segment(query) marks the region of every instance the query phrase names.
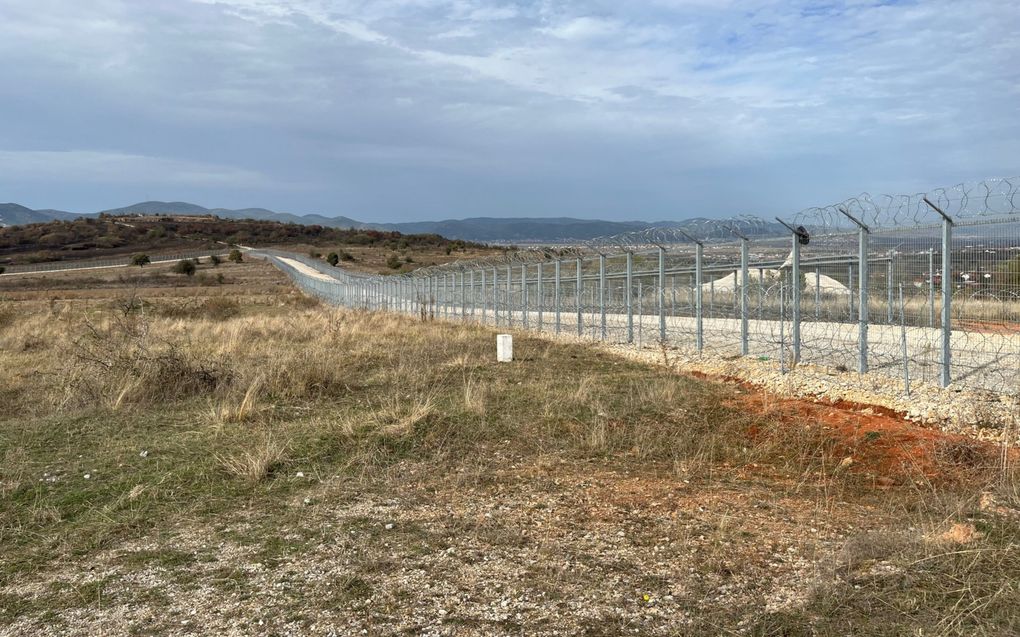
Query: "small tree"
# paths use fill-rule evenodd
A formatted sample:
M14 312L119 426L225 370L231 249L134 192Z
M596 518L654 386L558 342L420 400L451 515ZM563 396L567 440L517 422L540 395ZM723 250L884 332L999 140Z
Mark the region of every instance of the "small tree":
M222 259L219 256L215 255L211 255L210 258L210 262L214 267L218 266L222 263Z
M354 261L355 257L348 252L344 250L340 250L339 254L341 261Z
M0 266L0 274L3 274L5 272L5 268L4 266Z
M335 252L330 252L327 257L327 261L330 265L335 267L338 263L340 259L339 255Z
M398 269L402 267L403 263L399 256L395 254L391 254L387 260L386 265L392 269Z
M184 260L178 261L173 268L173 273L182 274L190 277L194 275L197 268L193 260L185 259Z
M236 263L240 263L243 261L243 257L241 251L237 249L230 250L228 257L229 261Z
M147 264L151 263L150 257L148 255L139 253L132 256L131 261L131 265L135 265L141 267Z

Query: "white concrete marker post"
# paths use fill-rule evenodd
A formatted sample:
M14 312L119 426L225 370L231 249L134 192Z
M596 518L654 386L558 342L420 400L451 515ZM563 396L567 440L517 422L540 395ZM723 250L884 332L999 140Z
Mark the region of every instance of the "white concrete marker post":
M499 334L496 336L497 356L497 362L512 362L513 358L513 344L512 335L508 334Z

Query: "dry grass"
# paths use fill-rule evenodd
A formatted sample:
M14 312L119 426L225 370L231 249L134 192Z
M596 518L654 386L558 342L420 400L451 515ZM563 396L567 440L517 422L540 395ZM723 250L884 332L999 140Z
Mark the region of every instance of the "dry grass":
M250 383L248 387L240 397L232 396L227 396L211 409L211 421L216 424L233 423L243 423L251 421L257 418L261 411L259 402L263 393L264 377L256 376Z
M237 568L242 576L209 575L197 558L167 550L165 571L181 579L171 596L191 599L204 589L258 617L253 599L279 616L300 615L321 602L335 622L371 616L382 632L414 629L398 618L415 615L441 626L432 599L456 599L460 613L475 606L456 596L468 590L500 609L500 598L531 601L497 623L463 624L465 634L517 633L610 634L636 627L650 634L675 632L680 616L689 635L741 631L751 634L1008 634L1019 623L1016 509L1020 506L1016 457L1006 450L998 460L964 444L940 446L936 460L967 479L948 486L934 480L876 491L821 424L790 417L777 400L751 411L733 401L735 387L685 377L577 345L554 344L518 334L516 363L496 365L490 330L369 313L329 310L307 300L269 305L234 298L238 312L155 312L151 301L123 304L126 295L106 301L14 302L0 331L0 369L9 370L0 389L6 408L0 423L0 621L15 622L22 633L36 632L64 608L88 609L101 621L106 609L46 588L53 577L80 578L92 564L112 573L111 560L137 544L165 546L190 533L202 547L235 546L233 556L211 549L217 569ZM125 608L159 608L133 584L103 590ZM932 541L958 524L971 524L977 532L958 548ZM245 565L256 561L288 583L261 588ZM762 599L790 587L796 601L765 610ZM433 588L402 590L422 572ZM337 525L338 510L362 521ZM547 624L528 624L528 618L548 611ZM791 546L805 563L791 571ZM340 593L320 583L350 581ZM317 576L333 567L347 579Z
M273 434L267 433L258 438L250 447L241 449L229 454L216 455L216 459L227 473L253 484L260 482L270 476L272 472L284 462L287 452L287 445L278 440Z

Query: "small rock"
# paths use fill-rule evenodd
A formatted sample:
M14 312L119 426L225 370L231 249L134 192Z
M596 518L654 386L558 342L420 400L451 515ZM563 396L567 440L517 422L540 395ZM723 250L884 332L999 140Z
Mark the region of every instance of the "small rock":
M387 530L391 530L394 528L394 524L392 523L388 523L385 525L385 529Z
M298 471L295 475L296 478L304 478L305 476L304 472Z
M91 474L89 473L85 473L87 474L84 474L83 478L87 480L91 478Z
M139 455L141 458L145 458L147 457L149 453L148 450L142 450Z

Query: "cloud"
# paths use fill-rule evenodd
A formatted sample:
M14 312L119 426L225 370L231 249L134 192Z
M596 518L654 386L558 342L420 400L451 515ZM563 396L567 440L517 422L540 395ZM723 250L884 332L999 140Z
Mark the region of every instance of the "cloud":
M748 0L740 3L700 0L498 2L485 0L201 0L150 4L123 0L9 0L0 8L0 110L0 149L47 149L48 155L5 154L4 165L39 184L64 174L113 186L138 178L176 185L181 199L219 189L233 197L256 185L260 204L390 218L445 217L467 214L599 214L648 217L781 211L832 201L879 184L892 189L915 190L981 176L1020 172L1014 149L1020 130L1015 114L1020 90L1020 15L1002 0L904 2ZM719 193L692 199L690 194L719 186Z
M554 27L542 28L541 32L563 40L585 40L613 35L618 33L623 29L622 25L614 21L595 17L584 16L569 20Z
M124 182L187 187L200 187L261 188L267 186L266 177L257 172L234 167L140 155L111 152L83 151L18 151L0 150L0 172L5 180L14 180L47 183L81 183L115 185Z

